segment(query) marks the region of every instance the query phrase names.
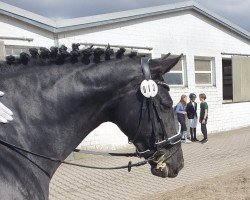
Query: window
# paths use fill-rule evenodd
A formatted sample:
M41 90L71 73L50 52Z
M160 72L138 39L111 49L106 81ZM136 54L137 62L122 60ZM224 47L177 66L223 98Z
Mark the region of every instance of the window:
M210 85L214 84L212 82L213 79L212 74L213 63L213 59L209 58L195 58L194 62L195 68L195 81L196 85Z
M29 48L32 48L29 46L20 46L10 45L6 45L5 48L5 52L6 56L12 55L15 56L19 56L21 52L25 52L28 53Z
M166 83L170 85L183 86L184 86L184 57L182 57L179 61L171 70L171 71L165 74L164 75L163 77ZM175 58L178 56L176 55L171 55L167 58ZM164 56L163 54L162 57Z

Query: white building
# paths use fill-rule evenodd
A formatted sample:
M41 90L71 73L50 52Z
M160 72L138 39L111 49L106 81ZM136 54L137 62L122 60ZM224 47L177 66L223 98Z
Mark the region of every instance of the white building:
M174 55L184 54L182 61L166 76L171 88L171 95L176 105L182 93L187 95L191 92L198 94L202 92L206 93L209 107L209 114L208 129L209 133L234 129L250 125L250 77L250 33L194 2L188 2L107 14L95 16L61 20L52 20L13 6L0 2L0 59L9 54L18 54L31 46L43 46L47 47L64 44L69 47L74 43L95 43L131 46L152 47L152 51L142 50L147 53L151 53L153 58L161 56L170 52ZM126 137L113 125L105 124L88 136L83 142L83 146L104 147L112 148L118 145L123 145L127 143Z

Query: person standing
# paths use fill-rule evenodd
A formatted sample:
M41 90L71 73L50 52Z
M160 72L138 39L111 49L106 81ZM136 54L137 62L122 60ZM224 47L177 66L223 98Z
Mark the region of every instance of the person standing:
M207 132L207 128L206 126L208 118L208 105L206 101L205 103L206 97L207 96L203 93L202 92L199 96L201 102L200 105L200 116L199 121L201 124L201 131L203 135L203 139L200 142L203 144L208 142Z
M177 119L181 126L181 140L184 142L188 143L192 142L187 138L187 134L186 117L186 111L187 97L186 95L182 95L180 100L176 107Z
M196 134L197 120L198 122L197 117L198 119L197 112L197 103L195 102L196 98L196 95L193 93L192 93L189 95L190 101L187 105L186 109L187 115L188 121L189 119L190 129L191 141L194 142L198 141L197 136L196 138Z

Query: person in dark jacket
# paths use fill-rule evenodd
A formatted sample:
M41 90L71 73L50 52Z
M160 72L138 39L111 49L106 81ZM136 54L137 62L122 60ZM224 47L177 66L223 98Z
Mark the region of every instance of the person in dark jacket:
M198 120L196 119L198 119L197 114L197 103L195 102L196 96L194 93L192 93L189 95L190 101L187 105L186 109L187 115L188 120L189 118L190 129L191 141L194 142L198 141L197 137L196 136L196 129Z

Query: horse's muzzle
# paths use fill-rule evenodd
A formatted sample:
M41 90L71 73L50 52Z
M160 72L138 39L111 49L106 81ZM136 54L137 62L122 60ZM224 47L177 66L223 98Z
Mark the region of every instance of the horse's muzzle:
M167 159L165 154L160 154L156 156L154 160L150 162L151 168L151 173L156 176L164 178L170 177L168 178L173 178L177 176L179 172L184 166L184 161L183 157L181 149L179 150L181 151L180 153L179 151L176 155L171 155L175 158L169 157L167 157ZM182 156L178 156L178 155L178 153L182 154L180 155ZM176 159L177 157L178 157L178 159Z
M179 167L175 169L171 168L171 166L166 164L167 163L165 163L158 165L155 166L151 165L151 173L156 176L164 178L170 177L168 178L174 178L178 175L179 171L183 168L184 164L184 162L182 161Z
M169 176L169 168L165 163L165 166L163 166L155 167L151 166L151 173L156 176L160 177L165 178Z

